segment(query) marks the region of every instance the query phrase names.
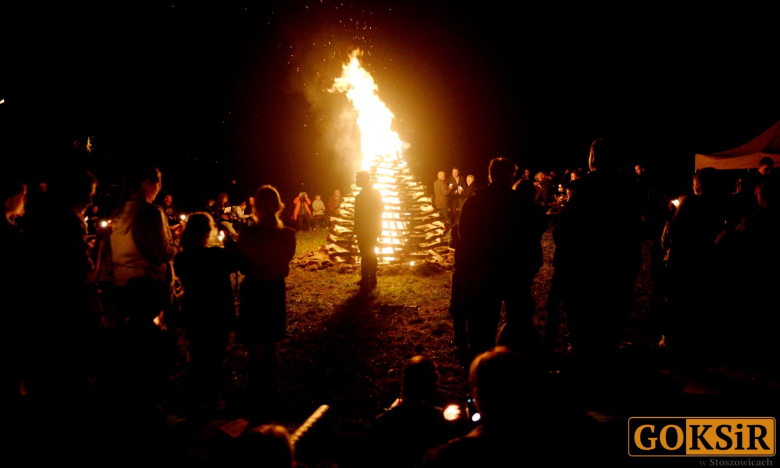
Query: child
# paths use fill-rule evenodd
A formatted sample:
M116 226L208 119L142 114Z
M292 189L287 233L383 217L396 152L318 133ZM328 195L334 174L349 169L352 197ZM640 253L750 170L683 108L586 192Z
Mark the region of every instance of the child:
M181 251L174 257L174 267L183 287L182 305L183 327L189 340L191 372L194 403L200 407L200 399L207 409L217 409L224 357L230 333L234 329L236 314L231 276L239 268L236 254L231 250L230 237L226 237L228 248L208 247L210 238L216 231L214 220L208 213L199 212L191 215L182 234Z

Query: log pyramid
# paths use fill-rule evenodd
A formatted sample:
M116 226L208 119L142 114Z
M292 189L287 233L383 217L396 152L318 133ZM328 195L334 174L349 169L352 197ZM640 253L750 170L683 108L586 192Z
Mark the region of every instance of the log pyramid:
M434 208L431 197L426 195L425 186L415 179L404 160L395 156L375 157L369 170L373 187L381 191L385 207L383 214L383 231L379 238L377 257L380 264L409 264L413 262L426 261L441 262L441 255L434 250L447 245L444 220ZM354 200L360 189L353 184L351 193L343 198L339 217L331 217L331 224L325 249L335 262L360 263L360 254L353 231L354 225Z

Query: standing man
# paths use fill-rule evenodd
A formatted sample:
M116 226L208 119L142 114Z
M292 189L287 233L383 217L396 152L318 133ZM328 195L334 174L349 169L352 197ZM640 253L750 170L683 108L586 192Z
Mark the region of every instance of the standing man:
M634 178L619 169L625 151L616 141L600 138L591 143L588 163L590 170L578 183L565 210L560 217L559 231L556 236L556 249L562 249L566 254L556 258L556 269L560 262L565 263L568 277L577 279L567 282L565 294L566 314L572 345L572 356L581 371L590 372L608 371L617 361L621 335L620 314L624 291L632 290L642 258L642 240L640 236L640 206L635 190ZM604 206L606 199L611 205L607 211Z
M475 355L493 348L496 344L496 336L501 315L502 301L506 306L507 324L514 323L515 334L528 338L523 344L529 344L532 339L538 341L532 322L535 304L531 291L533 277L542 265L541 238L547 227L547 217L529 201L530 197L512 189L517 167L511 160L504 158L494 158L489 165L489 186L475 191L464 203L462 218L458 226L460 244L456 250L460 254L456 263L456 269L462 267L468 276L464 283L470 285L467 299L468 303L480 305L466 312L469 353Z
M452 170L452 174L448 182L449 198L451 217L451 222L453 225L457 223L459 219L460 213L463 203L463 199L462 194L465 184L463 177L459 173L459 169L455 166Z
M437 180L434 183L434 205L436 210L439 214L445 224L445 228L449 226L448 207L448 189L445 181L446 175L444 171L439 171Z
M463 199L464 203L467 198L473 193L477 186L474 183L475 179L475 175L468 175L466 178L466 185L461 195Z
M356 186L362 189L355 199L354 232L356 236L361 259L361 279L360 284L361 288L375 289L377 282L376 276L377 264L377 258L376 253L377 239L382 230L382 214L384 210L384 205L380 192L371 186L369 173L365 171L356 172Z
M329 228L331 224L331 217L341 217L340 206L341 208L342 199L340 190L336 189L333 194L328 200L327 204L326 217L326 222Z

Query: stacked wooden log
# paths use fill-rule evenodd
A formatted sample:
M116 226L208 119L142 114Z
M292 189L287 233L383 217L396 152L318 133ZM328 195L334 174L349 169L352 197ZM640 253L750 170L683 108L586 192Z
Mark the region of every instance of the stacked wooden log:
M383 215L383 230L379 239L377 256L380 264L409 264L422 261L440 262L442 257L437 251L447 246L444 221L434 208L430 197L426 195L425 186L413 177L405 161L399 158L376 158L369 171L373 187L381 191L385 207ZM337 262L357 263L360 259L360 254L354 234L354 200L360 189L353 185L351 193L343 198L340 217L332 217L326 249L331 258Z

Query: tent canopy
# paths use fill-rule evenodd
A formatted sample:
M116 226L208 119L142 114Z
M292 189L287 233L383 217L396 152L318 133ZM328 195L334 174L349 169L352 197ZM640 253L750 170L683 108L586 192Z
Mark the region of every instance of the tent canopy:
M759 161L764 157L769 157L773 159L776 166L780 166L780 120L753 140L733 149L708 155L700 154L695 154L695 171L704 167L713 167L717 169L758 169Z

